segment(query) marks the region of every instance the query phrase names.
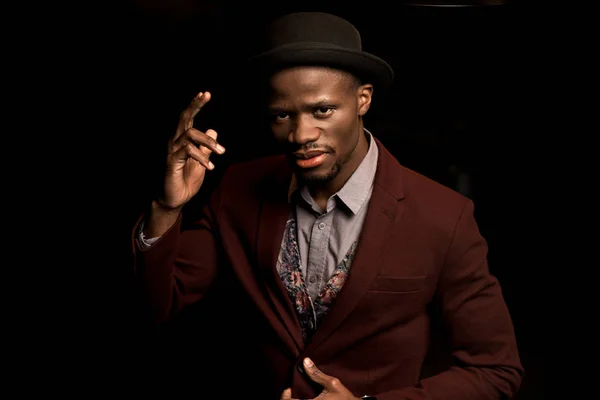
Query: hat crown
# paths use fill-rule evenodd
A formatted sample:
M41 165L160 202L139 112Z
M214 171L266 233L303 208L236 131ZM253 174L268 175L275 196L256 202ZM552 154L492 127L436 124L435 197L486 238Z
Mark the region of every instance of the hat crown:
M330 14L318 12L296 12L279 18L272 22L268 30L267 39L267 46L272 49L288 45L304 43L321 43L333 46L337 46L358 51L362 51L362 46L360 34L356 27L346 20L340 17Z
M297 12L282 16L275 20L268 26L261 51L249 58L248 63L251 71L262 77L269 77L281 69L298 66L324 66L342 70L352 73L364 82L371 83L377 87L388 87L393 80L394 72L388 63L375 55L362 50L362 42L360 34L356 27L348 21L335 15L319 12Z

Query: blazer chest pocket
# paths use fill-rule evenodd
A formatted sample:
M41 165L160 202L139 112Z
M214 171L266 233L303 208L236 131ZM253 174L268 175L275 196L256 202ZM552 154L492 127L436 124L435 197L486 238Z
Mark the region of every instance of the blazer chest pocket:
M377 292L400 293L407 293L419 291L425 286L426 280L426 276L410 277L377 276L368 291Z

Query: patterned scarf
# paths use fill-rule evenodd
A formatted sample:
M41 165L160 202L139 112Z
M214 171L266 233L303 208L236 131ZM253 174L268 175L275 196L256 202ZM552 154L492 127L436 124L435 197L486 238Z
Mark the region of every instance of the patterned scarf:
M278 272L292 302L295 306L297 316L301 326L303 338L306 342L314 333L323 317L328 313L336 297L341 290L347 278L358 240L354 242L345 256L335 270L318 297L314 301L309 295L300 266L300 256L297 238L297 223L293 216L287 221L278 261Z

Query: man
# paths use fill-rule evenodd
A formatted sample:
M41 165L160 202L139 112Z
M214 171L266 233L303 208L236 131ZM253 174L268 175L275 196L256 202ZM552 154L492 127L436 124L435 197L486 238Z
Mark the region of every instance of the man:
M376 89L391 85L393 72L386 62L362 50L359 32L344 19L324 13L293 13L273 22L268 50L251 59L252 68L267 77L266 91L273 135L286 147L285 155L269 157L230 167L209 199L200 219L184 224L181 209L200 191L206 172L215 168L210 155L225 153L213 129L202 132L193 127L194 118L212 95L201 92L182 115L169 149L164 190L134 229L135 272L140 298L159 324L217 295L219 309L200 321L208 329L215 329L214 341L199 341L200 363L215 348L225 360L217 369L227 369L231 389L242 396L273 398L353 399L363 397L382 399L486 399L514 397L523 377L512 325L498 282L488 271L486 242L478 232L471 200L400 165L378 140L362 125ZM423 378L421 369L428 351L433 309L440 310L452 349L454 366L438 374ZM198 377L199 385L211 383Z

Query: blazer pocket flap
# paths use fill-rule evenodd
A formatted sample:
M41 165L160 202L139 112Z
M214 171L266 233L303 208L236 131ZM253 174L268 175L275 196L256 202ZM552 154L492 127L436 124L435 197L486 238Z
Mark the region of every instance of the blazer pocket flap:
M425 276L415 277L400 277L378 276L369 290L373 291L394 292L410 292L419 290L423 288L426 281Z

